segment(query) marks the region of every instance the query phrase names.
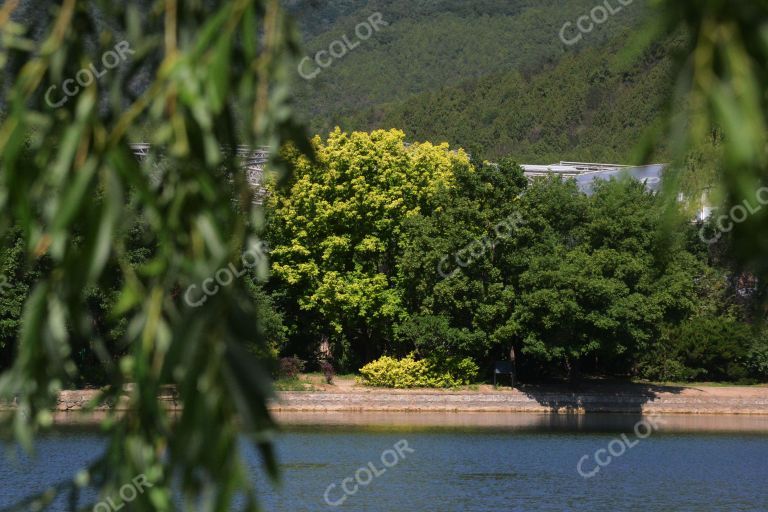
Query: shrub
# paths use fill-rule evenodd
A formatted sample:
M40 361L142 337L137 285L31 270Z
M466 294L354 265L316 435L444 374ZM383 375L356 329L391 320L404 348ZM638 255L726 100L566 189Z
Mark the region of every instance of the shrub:
M722 381L747 382L751 380L748 366L752 366L754 373L759 373L759 346L755 344L755 335L750 325L729 317L694 317L671 329L668 335L654 347L643 357L639 366L641 376L652 380L673 381Z
M300 373L305 369L305 361L302 360L295 356L293 357L285 357L280 359L279 364L279 377L283 378L292 379L297 378Z
M324 375L327 384L333 384L333 379L335 375L335 370L333 366L330 362L326 360L322 360L320 363L320 368Z
M399 360L391 357L385 356L364 366L360 371L363 383L370 386L398 388L426 387L429 377L429 363L425 360L416 361L410 354L407 358Z
M451 357L439 362L434 363L441 373L448 376L459 385L468 385L476 381L479 373L479 368L476 362L471 358L465 358Z
M399 388L433 387L440 388L447 388L470 384L476 379L479 369L476 363L470 358L451 358L441 361L426 359L416 360L413 354L399 360L391 357L385 356L364 366L360 371L361 375L360 380L365 385L380 387Z
M762 382L768 381L768 335L764 334L757 339L746 356L746 365L752 376Z
M666 359L659 357L653 357L658 355L654 352L647 357L644 357L639 366L639 375L643 378L651 381L666 382L682 382L695 380L698 372L688 368L680 361L673 359Z

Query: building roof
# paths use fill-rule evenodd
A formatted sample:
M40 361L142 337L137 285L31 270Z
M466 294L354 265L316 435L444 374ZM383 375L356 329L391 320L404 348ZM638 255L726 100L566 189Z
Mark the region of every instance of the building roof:
M531 179L554 175L575 179L581 191L587 194L591 194L596 180L605 181L623 176L630 176L643 182L650 191L656 192L660 190L662 174L665 168L665 164L655 164L643 166L630 166L615 164L572 162L561 161L557 164L545 165L521 165L525 176Z

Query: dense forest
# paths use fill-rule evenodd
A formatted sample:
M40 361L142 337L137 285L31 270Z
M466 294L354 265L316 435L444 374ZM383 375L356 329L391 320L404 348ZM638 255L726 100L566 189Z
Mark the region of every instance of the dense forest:
M494 361L516 356L521 377L530 381L586 375L671 381L698 380L749 382L768 380L768 338L762 328L762 284L736 267L728 255L728 237L708 246L699 238L699 226L678 208L631 179L598 183L592 195L583 194L574 182L551 178L529 182L511 159L483 163L445 144L407 143L403 131L347 132L336 130L327 139L315 138L315 160L286 151L293 173L287 182L270 183L264 237L270 249L271 277L266 283L255 269L244 269L243 276L271 349L264 357L299 355L316 370L324 360L343 372L353 372L385 355L405 361L428 361L454 384L464 364L475 378L485 379ZM37 276L47 265L46 257L31 263L20 257L19 234L11 232L0 251L0 267L10 286L1 295L0 365L11 361L21 322L21 306ZM129 327L114 311L122 284L115 261L106 274L116 276L112 287L89 290L87 307L112 359L124 353L119 341ZM145 221L131 218L126 256L138 272L147 272L160 247L146 236ZM80 385L102 383L101 368L90 339L73 340ZM179 283L178 307L206 307L204 302L189 302L189 283Z
M529 182L509 158L495 164L470 160L465 153L429 143L406 145L403 132L344 133L336 130L327 140L316 139L318 163L297 159L293 180L271 195L267 236L273 249L271 291L285 320L288 336L283 352L315 360L322 340L330 343L336 364L351 371L383 354L445 360L468 357L479 364L483 376L494 360L506 359L513 348L526 378L537 379L586 373L667 380L764 380L768 340L761 328L760 286L744 287L744 276L723 253L727 239L712 247L702 243L689 217L662 197L647 192L640 182L622 180L599 184L591 197L579 191L575 183L554 178Z
M648 7L639 1L629 5L573 46L565 45L558 36L562 25L593 9L593 0L566 1L444 0L421 2L371 0L367 2L294 2L305 40L305 53L310 56L344 35L353 35L355 25L378 11L390 25L337 61L311 82L297 78L296 102L314 133L326 134L337 125L346 130L401 129L417 140L448 141L485 158L496 159L513 154L519 162L553 162L561 160L630 162L634 144L657 120L671 83L670 41L630 60L616 50L625 46L646 20Z
M444 141L466 149L480 158L497 159L511 155L519 162L548 163L561 160L630 162L637 159L631 149L658 120L671 85L672 69L670 57L676 45L666 40L642 55L629 58L616 49L625 47L647 20L649 6L635 1L592 30L575 46L566 45L559 36L562 26L591 11L595 1L525 0L435 0L423 3L404 0L284 0L285 7L294 15L303 41L302 56L313 57L337 40L351 40L355 47L312 80L303 80L299 71L292 75L292 101L311 134L326 135L337 126L348 131L399 128L415 140ZM355 28L378 12L386 25L365 41L356 40ZM13 17L35 30L37 5L33 0L22 0ZM135 95L146 88L147 69L142 67L131 82ZM142 8L150 9L151 0L140 0ZM665 160L667 155L662 147L656 159Z
M342 126L382 127L393 126L406 128L414 137L431 140L443 140L472 149L484 158L497 159L511 154L521 163L549 163L561 161L631 162L637 158L632 152L636 144L658 120L673 73L671 61L662 50L646 55L644 60L621 66L616 53L597 48L565 57L553 68L530 75L517 71L489 76L457 86L421 94L397 104L360 112L341 122ZM666 155L662 147L655 158L664 159Z

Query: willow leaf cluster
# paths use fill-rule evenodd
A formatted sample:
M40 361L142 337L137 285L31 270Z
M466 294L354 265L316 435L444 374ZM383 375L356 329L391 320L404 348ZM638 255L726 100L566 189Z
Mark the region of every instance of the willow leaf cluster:
M108 440L103 455L92 466L17 507L45 507L65 496L73 510L83 505L82 491L91 486L119 503L118 489L143 474L153 486L130 504L132 510L172 510L181 506L203 510L257 509L255 491L241 456L241 435L253 436L272 475L277 471L269 443L270 422L266 408L270 380L243 348L256 337L256 317L243 280L233 282L196 310L184 304L180 291L236 261L256 239L260 215L234 147L279 146L291 140L301 147L301 136L293 122L284 78L294 67L296 48L290 23L274 0L167 0L132 2L65 0L58 2L3 2L0 13L4 73L0 138L0 228L21 230L27 266L48 262L26 301L13 368L0 377L1 398L17 405L7 420L17 440L30 449L35 433L50 426L57 393L76 379L79 370L72 357L72 343L84 339L105 368L110 384L92 405L121 403L120 412L108 412L103 425ZM122 286L112 315L126 320L122 355L117 356L105 342L84 299L88 290L105 285L107 267L117 268ZM126 256L126 238L136 225L142 225L152 251L145 263L134 266ZM130 50L121 64L89 81L82 71L103 68L104 55L119 45ZM51 88L80 77L78 89L63 104L49 101ZM173 419L157 399L171 388L183 410ZM129 143L150 143L150 157L136 159Z

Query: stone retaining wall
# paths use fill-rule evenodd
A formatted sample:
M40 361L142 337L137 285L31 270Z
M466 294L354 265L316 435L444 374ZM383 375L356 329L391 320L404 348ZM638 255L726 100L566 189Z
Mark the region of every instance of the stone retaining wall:
M55 411L60 412L72 412L85 410L89 404L98 398L100 392L97 390L67 390L60 393L57 400ZM158 398L167 409L172 410L180 409L178 404L172 391L163 394ZM94 410L101 411L105 411L111 409L119 410L127 410L127 404L123 401L119 401L116 407L111 403L101 403ZM8 410L15 407L15 402L0 404L0 410Z
M401 393L392 392L357 393L284 392L272 408L281 411L422 411L493 412L576 413L600 412L662 414L768 414L768 396L760 398L741 398L714 396L693 397L689 396L668 396L652 397L633 395L538 393L534 396L520 392L491 394L481 393Z
M501 391L497 393L421 391L374 390L339 392L283 392L269 407L275 411L419 411L442 412L493 412L576 413L599 412L660 414L761 414L768 415L768 389L763 393L748 397L731 396L715 392L682 394L662 393L655 396L636 394L586 393L527 393L520 391ZM97 390L79 391L63 391L58 398L56 412L81 411L99 395ZM159 398L167 410L181 410L172 389ZM113 404L102 403L95 410L102 411L112 408ZM125 402L114 405L115 410L127 410ZM0 409L14 408L14 404L4 404Z

